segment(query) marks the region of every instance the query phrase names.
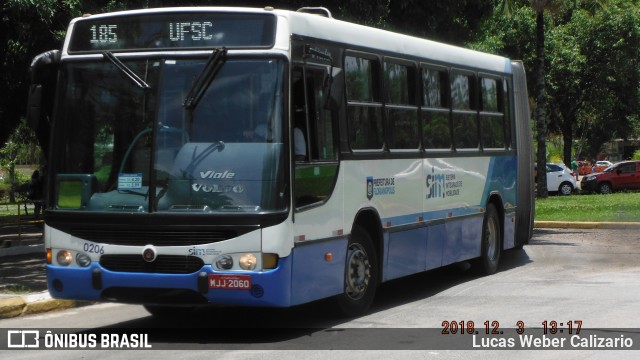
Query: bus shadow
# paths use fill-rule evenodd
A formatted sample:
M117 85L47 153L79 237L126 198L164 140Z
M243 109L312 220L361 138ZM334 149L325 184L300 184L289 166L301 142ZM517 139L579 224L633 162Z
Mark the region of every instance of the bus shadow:
M334 335L336 328L358 319L344 317L339 314L331 298L290 308L253 308L210 305L198 307L189 313L176 316L169 319L150 316L145 316L132 320L111 325L107 327L92 330L107 333L112 329L131 330L138 332L147 332L154 343L171 344L183 344L196 347L207 346L219 349L247 349L247 345L258 348L278 348L287 349L296 348L296 344L305 343L315 336L315 339L325 339ZM383 283L378 289L374 303L367 316L416 301L427 299L443 291L482 277L472 269L466 270L464 264L456 264ZM499 272L509 271L531 263L525 250L512 250L503 252ZM140 312L146 311L141 307Z
M382 311L416 301L427 299L439 293L462 284L484 277L484 275L480 274L474 265L467 262L458 264L454 264L441 268L395 280L382 284L378 292L372 311ZM498 272L503 272L513 270L532 262L526 252L526 246L525 249L515 249L503 251Z

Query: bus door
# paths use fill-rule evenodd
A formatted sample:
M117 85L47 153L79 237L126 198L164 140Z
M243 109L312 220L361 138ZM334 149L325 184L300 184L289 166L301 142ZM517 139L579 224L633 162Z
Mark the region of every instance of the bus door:
M293 132L295 165L295 205L297 209L308 206L322 203L329 197L334 185L338 168L336 138L337 111L332 111L325 108L326 101L325 84L329 75L329 67L324 65L306 65L304 66L295 66L292 73L291 92L291 127Z

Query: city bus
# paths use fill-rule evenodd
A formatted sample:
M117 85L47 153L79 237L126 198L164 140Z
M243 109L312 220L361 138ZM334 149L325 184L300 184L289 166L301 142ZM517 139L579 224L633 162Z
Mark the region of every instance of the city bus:
M532 139L523 62L338 20L322 7L288 11L269 8L185 7L135 10L85 16L71 20L62 49L45 52L32 61L28 120L38 132L50 134L46 170L47 188L44 235L49 290L53 298L142 304L152 315L171 315L204 304L274 307L288 307L330 298L337 310L351 317L367 312L381 283L452 264L471 262L482 274L496 273L503 250L522 247L531 238L534 211Z

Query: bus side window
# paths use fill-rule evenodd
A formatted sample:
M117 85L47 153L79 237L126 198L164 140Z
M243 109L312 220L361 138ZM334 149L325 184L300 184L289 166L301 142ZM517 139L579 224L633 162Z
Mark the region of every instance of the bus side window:
M484 77L480 79L480 87L481 101L480 124L482 137L481 140L484 149L505 149L506 144L505 140L506 136L505 129L505 120L502 103L502 85L498 79Z
M464 149L473 149L477 150L479 147L477 109L477 107L475 95L477 91L475 84L476 79L474 75L470 73L452 69L450 79L453 124L454 142L455 150Z
M426 150L450 150L452 146L450 115L449 105L447 101L449 97L447 93L449 80L448 75L445 69L426 65L422 65L422 99L421 103L422 109L422 141L423 145Z

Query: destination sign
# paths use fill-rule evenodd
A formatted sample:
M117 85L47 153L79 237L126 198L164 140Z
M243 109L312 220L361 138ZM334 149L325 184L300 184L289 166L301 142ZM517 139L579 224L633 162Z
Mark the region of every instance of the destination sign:
M145 51L184 48L193 49L218 47L235 48L271 48L274 44L275 39L276 17L270 14L230 13L226 12L178 13L164 12L160 14L143 14L88 18L77 21L72 30L68 53L115 51Z

